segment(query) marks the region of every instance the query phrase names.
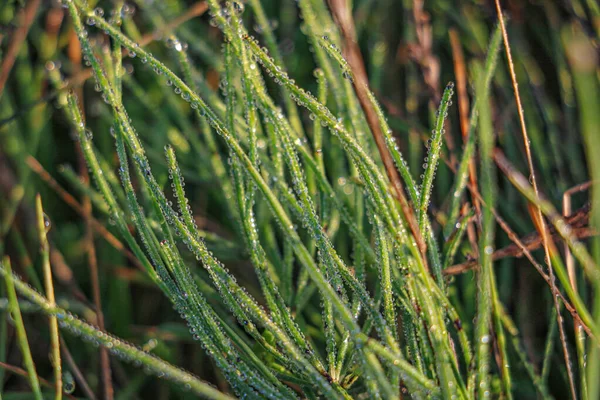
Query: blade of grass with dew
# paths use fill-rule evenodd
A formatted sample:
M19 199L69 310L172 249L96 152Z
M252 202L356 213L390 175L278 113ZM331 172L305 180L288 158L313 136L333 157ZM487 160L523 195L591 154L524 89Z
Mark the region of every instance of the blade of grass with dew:
M160 287L162 287L162 283L156 274L150 263L131 234L123 218L123 212L119 207L116 200L113 195L110 186L106 180L104 173L97 173L102 170L100 165L94 155L91 147L88 142L88 146L82 146L83 153L86 157L86 161L92 170L95 181L102 194L107 205L112 219L117 225L119 231L130 247L138 260L139 260L151 279ZM60 98L61 104L65 109L69 117L72 121L76 120L75 108L76 104L69 104L66 94ZM84 138L87 138L84 126L77 123L74 128L81 130Z
M48 301L51 306L55 305L55 298L51 267L50 266L49 245L47 237L47 232L50 228L50 223L43 211L41 196L37 194L36 199L37 227L42 254L42 262L44 277L45 288L47 295ZM63 385L62 384L62 367L60 349L60 344L58 328L58 322L55 316L49 317L49 323L51 342L51 362L54 368L55 400L62 400Z
M166 256L167 263L171 265L170 270L176 277L176 283L181 288L182 296L186 301L180 307L180 311L193 325L193 331L206 347L208 354L213 357L238 396L247 396L254 398L286 399L295 397L289 389L285 388L285 395L279 391L284 388L270 373L271 382L267 381L261 373L248 366L244 359L233 349L229 338L225 336L211 313L211 309L203 298L194 284L190 274L183 262L169 242L166 240L161 243L161 250ZM276 382L279 387L272 384Z
M480 97L479 118L479 129L481 176L482 195L486 205L482 212L482 230L479 247L479 253L481 257L481 269L478 276L477 319L475 331L475 337L477 361L476 370L476 386L479 399L489 397L491 393L490 375L491 365L490 357L492 337L490 331L492 320L493 299L491 274L494 274L492 258L494 236L495 232L495 226L491 209L494 205L496 189L493 177L492 153L494 145L490 105L485 85L484 75L479 73L477 83L477 91Z
M454 83L450 81L445 88L437 114L435 125L429 143L429 150L425 159L424 168L425 169L422 180L420 189L419 206L419 223L421 231L425 229L424 217L428 210L435 174L438 164L442 147L442 140L445 133L444 125L448 115L448 111L449 107L452 103L452 98L454 91Z
M388 211L382 205L378 207L378 211L385 215L389 215L389 211L395 211L396 208L389 196L382 197L381 193L387 193L387 189L383 191L382 187L386 187L385 181L378 168L353 137L345 130L343 126L324 105L321 104L309 93L295 85L294 83L281 68L275 64L253 39L247 37L245 39L248 46L257 57L260 63L282 84L286 85L295 96L295 100L307 108L329 127L336 136L343 142L346 147L346 151L350 154L352 159L356 162L358 169L362 168L362 172L365 183L381 194L379 196L373 192L370 193L382 200L388 202L390 206ZM393 226L399 226L399 216L394 218L395 225L392 222L392 217L386 218L388 225ZM410 241L407 245L411 246Z
M442 140L445 133L444 125L448 114L448 109L452 102L452 98L454 91L454 83L450 81L445 88L439 108L437 112L437 117L435 125L429 144L429 150L425 159L424 165L425 169L419 191L420 196L418 199L418 219L420 231L424 233L428 239L429 247L433 247L435 242L431 237L432 235L430 224L427 221L426 215L429 205L433 183L442 148ZM439 258L439 254L436 248L429 251L434 250L432 258L436 258L433 263L434 273L439 286L443 287L442 266Z
M392 280L390 268L389 241L385 234L384 226L377 216L374 215L373 217L375 224L375 236L378 259L379 274L381 278L380 286L383 294L383 302L384 316L388 325L391 329L391 333L397 342L398 336L396 328L397 323L392 288ZM392 375L390 379L395 388L399 385L399 375Z
M231 39L235 41L236 39L238 40L240 39L236 37L238 36L235 36ZM309 153L304 153L306 156L310 158L311 157L307 154ZM234 18L232 18L233 21L237 20ZM259 86L258 84L259 88L257 88L258 91L260 88L260 84ZM299 144L297 147L301 147ZM298 144L297 142L296 144Z

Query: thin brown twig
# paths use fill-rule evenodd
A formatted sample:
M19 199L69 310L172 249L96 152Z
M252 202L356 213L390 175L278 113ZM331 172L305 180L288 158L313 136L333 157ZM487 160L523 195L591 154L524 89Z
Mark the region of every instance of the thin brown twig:
M423 262L427 268L426 243L419 229L415 215L406 197L402 182L386 145L376 112L369 98L369 85L362 55L356 41L356 36L352 14L346 0L329 0L331 11L342 33L344 40L344 51L348 64L353 76L353 86L366 118L377 147L396 198L399 202L404 216L415 239L422 256Z
M504 45L514 93L521 130L529 170L530 180L537 197L539 192L534 168L529 138L528 135L515 70L503 14L501 9L500 0L495 0L496 9L503 38ZM555 308L557 312L557 320L569 381L572 399L576 400L576 395L574 379L574 375L571 364L567 344L566 336L560 313L560 305L556 296L552 296ZM537 203L535 206L543 243L545 258L553 291L556 285L551 259L550 248L547 236L547 232L546 223L540 207Z
M459 35L455 28L451 28L449 31L450 42L452 51L456 84L458 108L459 110L459 117L460 127L463 141L465 143L468 137L469 121L469 100L467 90L467 75L464 55L460 41Z
M20 14L18 18L21 23L20 27L14 31L12 38L7 50L3 56L3 61L0 70L0 97L1 97L5 86L22 44L25 40L29 30L34 20L42 0L30 0Z
M589 218L589 204L580 209L572 216L565 218L566 223L572 228L572 232L574 236L581 239L597 235L600 233L587 225ZM524 250L514 243L495 251L492 255L492 260L496 261L505 258L512 257L519 258L525 255ZM453 265L445 269L442 273L449 276L464 273L478 266L478 259L474 258L465 262ZM539 248L543 245L539 232L535 231L521 238L520 241L527 250L531 252ZM560 235L551 226L550 233L553 240L560 239Z

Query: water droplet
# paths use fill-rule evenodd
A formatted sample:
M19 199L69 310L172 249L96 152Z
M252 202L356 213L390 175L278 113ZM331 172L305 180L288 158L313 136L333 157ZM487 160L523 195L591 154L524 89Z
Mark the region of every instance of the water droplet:
M63 385L63 389L64 393L69 394L73 393L75 391L76 385L75 381L72 375L69 371L65 371L62 375Z
M44 227L46 233L48 233L51 229L52 226L51 221L49 217L46 213L43 213Z
M244 12L245 7L243 3L238 1L234 1L232 5L235 13L239 15Z

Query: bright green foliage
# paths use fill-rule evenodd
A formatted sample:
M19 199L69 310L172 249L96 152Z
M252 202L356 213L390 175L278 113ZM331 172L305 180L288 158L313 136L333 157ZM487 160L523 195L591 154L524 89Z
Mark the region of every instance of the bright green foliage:
M43 396L38 375L62 377L64 394L111 393L89 376L101 373L86 358L98 351L64 334L60 349L78 348L79 354L35 368L25 325L22 314L37 310L63 329L111 352L116 399L133 395L156 398L342 399L563 397L573 389L584 398L599 393L600 364L585 361L586 351L597 355L600 335L598 243L587 245L589 215L597 226L599 204L579 202L585 221L573 228L557 210L563 191L592 177L583 162L569 162L567 157L584 153L580 144L559 144L558 128L551 128L547 144L541 128L559 123L557 114L580 122L591 166L598 142L593 133L597 116L585 101L596 94L598 59L563 51L560 40L590 49L586 35L535 29L547 48L557 48L556 71L552 88L566 98L562 111L542 88L540 75L547 73L531 55L518 55L518 79L526 82L525 112L544 196L538 196L522 175L519 142L509 133L518 128L497 19L484 20L480 5L433 1L429 11L436 17L430 27L417 2L352 0L357 37L371 81L366 105L354 94L360 84L331 10L335 3L322 0L224 2L209 0L189 6L183 1L123 3L76 0L61 0L62 7L43 6L43 16L64 15L63 33L34 26L17 62L21 66L0 96L0 155L11 161L18 181L2 200L0 255L7 256L0 267L8 299L0 312L11 311L30 389L37 399ZM104 240L95 240L107 330L125 338L121 339L94 326L95 312L85 297L93 279L67 264L84 264L76 246L77 228L68 217L58 217L52 231L30 235L19 226L32 193L41 192L46 213L64 209L42 183L33 180L31 168L64 198L68 196L26 157L34 156L52 167L61 150L43 146L51 142L73 146L65 132L72 131L80 169L88 167L91 185L70 165L60 167L60 178L81 200L66 198L84 216L89 202L93 210L87 221ZM543 255L526 249L518 238L536 230L523 201L539 207L569 255L552 251L552 266L543 265ZM422 253L390 182L371 131L374 123L379 128L427 247ZM469 64L461 65L446 54L441 76L431 52L448 50L446 28L456 23ZM454 82L455 67L467 70L472 98L461 146L446 146L459 140L457 103L468 101ZM553 294L544 282L534 282L540 293L534 305L520 304L522 279L539 280L532 263L548 283L547 267L554 268L559 291ZM18 109L43 86L57 108L36 106L42 118ZM56 305L41 295L41 270L50 286L49 264L53 266ZM79 49L96 94L77 84ZM577 344L559 342L556 323L577 328ZM36 320L39 335L52 341L57 359L58 334ZM573 11L581 21L598 9L577 1ZM531 338L538 317L549 333L540 340ZM553 25L559 17L554 5L525 7L542 8ZM577 348L576 363L565 365L563 349ZM49 244L39 251L28 245L33 236L45 241L48 232ZM495 166L499 147L514 164ZM549 311L555 295L570 313ZM19 5L0 5L0 18L16 12ZM396 56L394 34L412 42L410 52L402 41ZM569 389L566 370L574 369L578 387ZM0 380L0 392L18 392L12 382ZM580 269L574 272L562 259L572 254ZM0 362L10 364L4 342L0 340ZM525 32L513 31L516 43L528 44ZM40 51L31 65L26 62L33 47ZM498 258L526 254L528 261ZM0 339L7 338L7 324L2 320ZM494 252L514 242L513 250ZM149 376L173 382L170 387Z

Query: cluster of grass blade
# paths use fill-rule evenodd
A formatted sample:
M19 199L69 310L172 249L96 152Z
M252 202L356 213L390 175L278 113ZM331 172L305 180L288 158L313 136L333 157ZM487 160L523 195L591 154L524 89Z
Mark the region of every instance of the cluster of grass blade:
M394 112L396 97L383 86L382 52L392 52L381 33L367 31L381 16L364 19L369 6L380 12L400 6L393 1L355 1L355 20L340 21L352 2L312 0L282 2L206 0L187 7L185 2L112 2L106 12L97 1L65 0L49 8L47 30L24 23L24 34L39 35L38 70L15 70L7 88L31 87L22 93L0 86L0 142L12 165L0 158L11 189L1 202L0 245L3 306L0 332L0 399L18 398L19 383L5 382L6 371L28 378L28 391L41 400L51 388L55 397L116 398L151 392L156 398L204 398L335 399L568 397L594 399L600 395L600 291L600 242L593 237L600 227L598 141L597 43L579 29L554 33L548 48L574 47L556 60L561 95L570 100L560 112L543 91L540 66L529 57L517 58L533 94L517 89L517 74L500 4L487 26L468 4L456 12L446 0L435 4L464 24L465 47L476 54L468 68L473 95L469 109L464 80L436 88L430 77L436 72L428 23L420 2L397 2L413 12L407 29L415 29L417 69L406 67L405 121ZM45 147L53 130L74 138L78 162L89 174L64 166L56 171L77 195L70 194L34 157L51 166L64 150ZM84 249L66 248L81 233L60 216L50 231L48 200L54 192L85 220ZM579 123L589 163L569 165L563 158L584 153L581 146L558 144L558 112ZM570 187L589 179L593 202L582 202L581 215L559 212L553 201ZM373 80L366 87L348 45L353 33L376 42L366 63ZM15 4L0 7L0 17L34 18L40 3L32 0L21 12ZM36 193L34 238L22 231L19 218L27 219L26 199ZM35 364L31 336L47 338L50 361ZM453 101L461 103L462 148L453 145ZM269 12L281 11L280 32L297 47L290 53L278 41ZM16 104L33 104L36 83L50 95L20 116ZM11 366L5 338L18 345L24 369ZM421 111L414 82L424 80L432 94ZM86 275L67 264L94 263L112 267ZM594 2L576 2L575 13L600 17ZM536 300L519 280L534 280L546 300ZM519 141L501 130L522 129L526 157L521 161ZM199 30L182 23L206 12L208 19ZM453 47L454 73L465 75L466 66ZM298 33L285 25L295 11L300 16ZM553 162L561 175L559 188L551 187ZM538 341L532 330L541 318L545 336ZM549 22L557 24L557 10L545 5ZM89 78L97 94L88 93L80 84ZM526 255L527 261L516 263L502 257ZM550 126L550 144L544 142L542 126ZM32 262L29 242L39 245ZM43 313L49 323L41 324L34 314ZM542 173L534 175L533 153ZM62 332L82 337L86 346ZM67 56L59 60L59 49L66 47ZM150 375L172 382L165 386ZM84 358L100 359L97 367ZM8 46L7 57L18 57ZM529 180L519 170L529 168ZM307 46L312 58L304 61Z

